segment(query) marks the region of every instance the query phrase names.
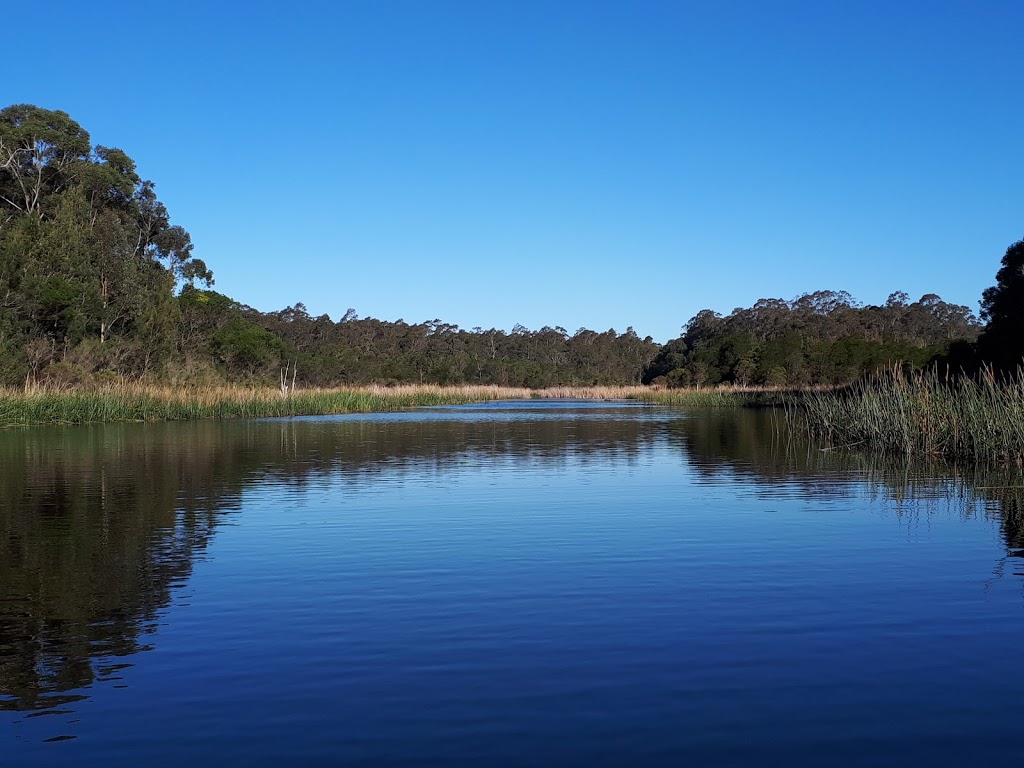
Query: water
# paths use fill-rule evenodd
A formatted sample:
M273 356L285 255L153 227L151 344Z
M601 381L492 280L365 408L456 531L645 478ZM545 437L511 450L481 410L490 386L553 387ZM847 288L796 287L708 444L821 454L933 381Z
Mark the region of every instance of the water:
M905 465L784 441L767 413L725 410L696 413L633 404L530 401L332 418L42 429L0 432L0 765L595 765L957 765L989 759L1004 765L1021 759L1021 648L1024 641L1023 482L1015 475Z

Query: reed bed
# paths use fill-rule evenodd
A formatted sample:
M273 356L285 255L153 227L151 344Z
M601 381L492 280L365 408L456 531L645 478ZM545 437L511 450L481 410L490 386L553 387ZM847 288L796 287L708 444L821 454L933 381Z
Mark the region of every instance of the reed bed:
M748 388L726 387L695 389L665 389L638 385L623 386L555 387L532 391L532 397L614 400L633 400L663 405L702 407L711 407L749 405L759 397L764 390Z
M442 386L424 385L384 386L299 390L284 397L278 389L234 387L179 388L125 384L90 390L34 388L27 390L0 390L0 427L138 421L162 421L275 417L391 411L420 406L465 404L497 400L539 398L569 398L637 401L676 406L701 407L735 406L755 404L771 390L728 388L681 390L664 390L641 386L557 387L539 390L496 386Z
M28 426L44 424L78 424L122 421L171 421L176 420L278 417L388 411L427 405L449 405L528 396L529 390L494 387L375 387L302 390L283 397L279 391L269 388L224 387L196 389L178 389L137 386L121 386L92 391L64 391L40 390L0 393L0 426Z
M787 392L778 388L725 386L699 388L669 389L639 385L620 386L556 387L531 391L530 397L614 400L632 400L661 405L688 407L728 407L772 405L782 405Z
M1024 376L1019 372L1012 377L998 378L989 373L976 378L962 377L951 379L934 370L908 375L896 370L871 379L863 380L841 390L802 393L790 399L786 409L786 418L791 428L805 431L814 439L832 446L856 446L904 456L933 456L978 463L1024 464Z
M791 392L780 388L764 387L740 387L724 386L712 388L703 388L647 390L643 395L637 398L654 404L684 407L770 407L783 405Z

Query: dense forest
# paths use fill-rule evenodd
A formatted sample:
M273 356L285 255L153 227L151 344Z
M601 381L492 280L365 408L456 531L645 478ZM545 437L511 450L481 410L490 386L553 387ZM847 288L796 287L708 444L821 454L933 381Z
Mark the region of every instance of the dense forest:
M905 292L892 293L883 306L858 306L846 292L818 291L788 302L780 299L762 299L750 308L737 308L725 318L710 310L702 310L686 324L683 335L664 346L647 372L647 380L674 386L697 386L725 382L743 385L762 384L775 386L846 383L864 373L898 361L917 368L950 354L952 349L975 340L982 328L968 307L945 302L932 293L912 303Z
M273 382L285 366L297 368L300 386L381 383L489 383L525 386L654 383L670 386L697 386L721 383L784 385L845 382L880 366L900 362L917 368L939 359L967 367L983 358L1010 369L1020 360L1022 243L1010 247L995 285L982 298L983 326L967 307L947 303L931 293L912 303L906 293L894 292L884 306L859 306L846 292L818 291L787 301L769 298L725 316L704 309L684 325L682 336L662 346L633 332L579 330L571 334L561 327L466 330L437 320L415 323L359 318L352 309L339 319L310 316L302 303L266 314L213 290L213 274L194 253L189 232L176 224L126 152L92 143L89 134L66 113L17 104L0 111L0 385L40 384L89 386L115 381L151 380L172 383Z

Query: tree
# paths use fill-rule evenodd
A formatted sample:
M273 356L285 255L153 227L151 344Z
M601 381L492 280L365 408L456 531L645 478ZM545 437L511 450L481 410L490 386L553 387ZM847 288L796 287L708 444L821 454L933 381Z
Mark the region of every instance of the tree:
M20 104L0 110L0 203L22 214L42 215L44 206L48 199L65 188L74 180L76 167L88 161L90 146L89 134L65 112L45 110L32 105Z
M60 351L64 361L82 344L85 374L112 366L122 373L142 373L159 357L172 354L178 305L173 301L177 286L212 282L212 274L203 261L194 257L189 233L171 222L166 207L157 199L154 184L139 177L134 161L121 149L91 145L90 135L66 113L23 104L0 109L0 298L1 349L35 340ZM34 368L29 355L4 356L0 362L32 375Z
M282 343L280 338L246 319L238 317L231 320L214 334L211 345L218 359L231 372L249 378L280 368Z
M697 384L744 383L841 384L890 363L903 362L919 368L949 350L953 345L973 342L980 330L977 320L967 307L947 303L930 293L911 305L905 292L892 293L884 306L860 306L847 292L819 291L799 296L791 302L775 299L761 299L749 308L738 308L724 318L709 309L702 310L683 327L683 335L663 346L646 369L643 380L664 382L667 386L691 386Z
M996 285L985 290L981 302L981 317L988 323L979 342L979 351L983 362L991 364L1004 371L1011 371L1020 366L1024 357L1024 239L1009 246L1002 260L1002 265L996 275Z

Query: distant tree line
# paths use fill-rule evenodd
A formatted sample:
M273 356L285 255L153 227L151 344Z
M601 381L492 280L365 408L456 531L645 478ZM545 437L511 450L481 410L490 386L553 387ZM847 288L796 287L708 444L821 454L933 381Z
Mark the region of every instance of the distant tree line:
M901 363L917 368L949 355L953 348L975 341L982 328L968 307L945 302L931 293L912 303L906 293L894 292L882 306L859 306L847 292L819 291L790 300L762 299L749 308L739 308L724 317L711 310L702 310L685 325L683 335L665 344L646 373L645 381L674 386L699 386L726 383L743 385L798 386L845 383L882 366Z
M846 292L818 291L790 301L765 299L725 316L703 309L684 326L683 335L662 346L635 333L554 327L468 330L437 320L410 324L357 317L352 309L336 322L326 315L312 317L301 303L270 314L260 312L213 290L213 274L195 255L188 231L172 223L151 182L139 176L134 161L122 150L92 144L89 134L66 113L17 104L0 111L0 385L34 384L90 385L119 380L158 380L173 383L238 381L271 383L284 366L297 367L300 385L384 383L489 383L531 387L652 382L669 386L700 386L724 383L798 386L819 383L843 383L879 366L899 362L916 368L938 359L968 367L989 361L1004 369L1014 369L1024 354L1023 244L1010 246L994 287L985 292L982 304L983 327L969 310L929 294L912 303L905 293L893 293L883 306L859 306Z
M571 335L561 327L546 327L533 331L518 325L509 332L493 328L468 330L437 320L412 324L359 317L350 309L338 322L325 315L313 318L301 303L274 313L262 313L208 290L186 287L179 296L183 331L178 360L194 372L212 363L230 378L254 379L267 378L289 363L297 367L302 383L316 385L380 383L493 384L528 387L638 383L660 347L649 337L642 339L630 328L621 334L612 329L601 333L581 328Z

